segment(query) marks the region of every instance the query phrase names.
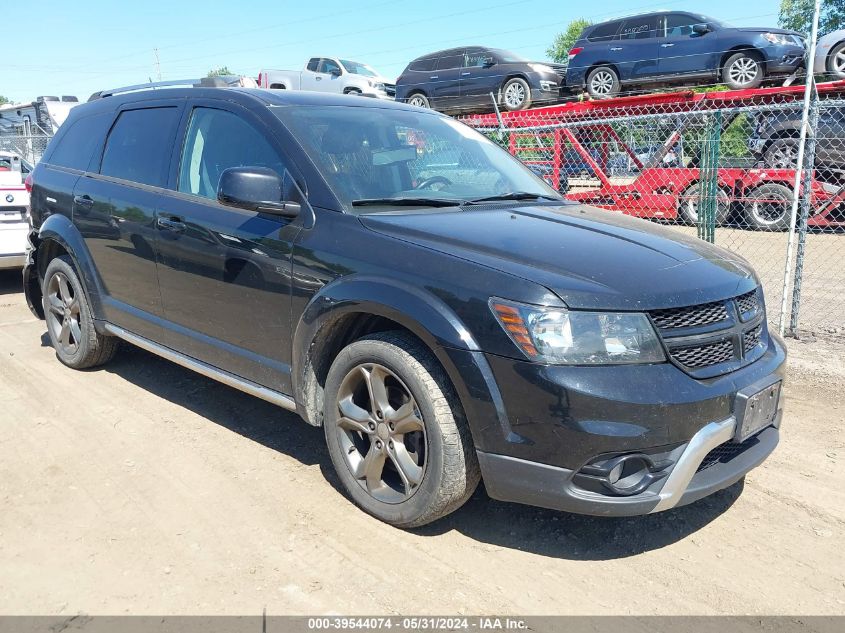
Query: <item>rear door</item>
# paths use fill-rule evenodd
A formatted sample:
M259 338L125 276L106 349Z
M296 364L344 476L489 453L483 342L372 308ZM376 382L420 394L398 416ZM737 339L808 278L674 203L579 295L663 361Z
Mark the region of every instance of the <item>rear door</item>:
M621 79L633 82L653 77L658 74L659 42L657 35L658 21L658 14L652 14L624 20L618 36L609 46L609 59L620 69Z
M74 222L85 240L103 287L103 309L107 320L148 338L157 338L158 330L154 323L163 314L156 267L156 235L154 220L156 208L161 203L168 172L169 162L182 107L179 100L159 100L152 102L126 104L119 110L106 139L101 154L93 161L91 170L80 177L74 190Z
M431 106L440 110L452 110L460 107L464 104L461 99L461 73L463 72L464 56L462 49L456 49L445 52L443 56L438 58L435 64L435 70L429 75L431 95L432 97Z
M159 209L156 222L159 239L159 275L169 340L165 343L191 356L259 384L290 394L290 258L293 241L302 223L268 214L243 210L217 203L216 193L220 175L227 168L239 166L265 166L283 175L288 164L273 137L273 130L251 112L236 105L216 100L196 100L181 126L179 148L175 151L170 185L173 190Z

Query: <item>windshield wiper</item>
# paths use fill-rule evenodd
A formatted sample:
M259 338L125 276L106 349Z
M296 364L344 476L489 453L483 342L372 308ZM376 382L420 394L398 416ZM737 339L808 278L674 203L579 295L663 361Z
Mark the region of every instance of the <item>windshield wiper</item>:
M544 194L538 194L519 191L515 191L497 195L473 199L466 201L466 204L476 204L491 201L523 200L536 200L540 199L549 200L559 200L559 198Z
M351 206L377 206L384 205L407 206L419 206L440 207L459 206L463 201L455 199L420 197L386 197L384 198L369 198L353 200Z

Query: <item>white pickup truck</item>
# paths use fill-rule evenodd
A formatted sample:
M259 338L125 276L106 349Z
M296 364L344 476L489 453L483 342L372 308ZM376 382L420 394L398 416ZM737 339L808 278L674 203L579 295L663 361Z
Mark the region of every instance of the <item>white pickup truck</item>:
M303 71L264 69L260 71L258 78L259 87L273 89L303 90L344 94L354 94L387 99L393 99L395 95L395 83L390 82L366 64L338 58L313 57L307 63Z
M32 166L14 153L0 150L0 269L23 267L29 227L28 215L29 195L23 180L32 170Z

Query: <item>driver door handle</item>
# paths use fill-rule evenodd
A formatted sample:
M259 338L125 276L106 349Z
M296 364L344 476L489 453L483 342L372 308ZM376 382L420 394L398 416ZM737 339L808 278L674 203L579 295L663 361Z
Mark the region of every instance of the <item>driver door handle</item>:
M672 47L675 45L672 43L665 43L660 45L662 46L660 47L665 48Z
M612 47L608 50L613 51L619 51L623 49L623 47Z

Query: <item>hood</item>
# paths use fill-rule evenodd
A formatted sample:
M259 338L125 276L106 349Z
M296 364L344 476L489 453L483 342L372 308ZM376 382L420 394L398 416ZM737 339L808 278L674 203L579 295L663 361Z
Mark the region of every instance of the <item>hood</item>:
M767 33L782 34L796 36L799 38L804 39L805 36L803 34L793 30L771 27L735 27L734 30L744 32Z
M371 230L470 261L537 283L554 292L572 309L647 310L704 303L736 296L754 288L758 282L749 264L737 255L672 229L612 212L573 203L561 206L530 206L490 205L462 210L443 209L426 213L389 215L373 214L360 216L362 223Z

